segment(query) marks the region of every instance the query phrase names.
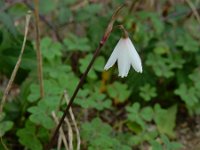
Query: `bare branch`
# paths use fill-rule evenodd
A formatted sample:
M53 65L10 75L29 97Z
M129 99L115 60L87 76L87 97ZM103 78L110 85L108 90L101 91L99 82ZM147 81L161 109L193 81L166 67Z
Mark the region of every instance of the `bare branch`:
M3 95L0 107L0 113L3 112L3 108L5 103L10 90L12 86L14 80L16 76L18 70L20 66L22 58L22 54L23 55L26 43L27 37L29 26L29 24L31 16L31 12L27 12L29 13L26 16L26 20L25 31L24 38L22 46L19 57L18 58L17 62L11 75L10 79L6 88L4 92L4 95Z
M43 76L42 58L42 56L40 48L40 37L39 33L40 35L39 28L39 0L34 0L35 8L34 12L35 16L35 20L36 36L36 52L37 56L38 70L38 76L40 88L40 98L43 98L44 96L44 91Z

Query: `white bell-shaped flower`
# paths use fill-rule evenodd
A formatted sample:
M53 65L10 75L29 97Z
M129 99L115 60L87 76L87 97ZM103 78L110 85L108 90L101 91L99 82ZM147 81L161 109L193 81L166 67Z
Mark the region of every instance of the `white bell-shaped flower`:
M137 52L134 46L131 41L128 37L125 38L121 38L114 49L109 59L104 68L106 70L107 70L114 65L117 60L119 72L119 76L124 77L126 77L127 76L131 66L132 65L136 72L142 73L142 65L140 57Z

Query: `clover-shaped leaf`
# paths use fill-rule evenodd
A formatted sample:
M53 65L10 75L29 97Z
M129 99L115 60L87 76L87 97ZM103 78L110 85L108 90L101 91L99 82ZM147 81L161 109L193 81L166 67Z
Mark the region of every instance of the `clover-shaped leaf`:
M36 132L36 126L32 123L29 121L27 121L25 127L25 128L20 129L17 131L17 135L19 138L19 142L24 145L28 148L32 150L42 150L42 145L40 141L37 137Z
M44 80L44 91L46 96L50 96L54 95L56 96L61 94L63 90L59 87L58 83L54 80ZM28 101L30 102L34 102L38 100L40 97L39 85L37 84L31 84L30 89L30 93L28 97Z
M105 64L105 60L104 57L100 56L95 60L95 62L93 66L89 72L88 75L88 77L92 79L96 79L97 77L97 75L95 71L102 71ZM92 55L90 54L87 55L87 56L81 59L80 60L80 70L82 74L86 69L89 63L92 59Z
M122 84L122 83L115 81L117 82L115 82L110 85L108 85L107 89L108 95L116 101L119 102L123 102L128 99L129 95L130 97L131 91L127 88L129 87L125 84Z
M146 129L146 125L145 121L151 121L153 118L154 113L152 108L150 107L145 107L141 109L140 106L140 104L139 103L135 103L131 106L126 107L127 112L128 114L127 116L129 121L134 122L141 126L144 131ZM136 125L135 127L137 127ZM134 128L133 130L135 130Z
M159 55L149 54L147 58L146 64L150 66L152 66L152 68L157 76L161 77L162 76L168 78L173 76L174 75L174 71L173 73L172 69L168 63L167 59L162 57L162 56Z
M157 96L156 90L157 89L149 84L145 84L144 86L140 87L140 93L139 93L142 98L146 101L149 101L153 98Z
M83 51L87 52L85 51L90 51L91 49L89 42L89 41L86 37L82 37L82 38L77 36L73 34L69 34L69 35L68 37L64 39L64 42L67 47L67 50L70 51Z
M176 45L179 46L183 47L183 51L184 50L188 52L197 52L199 49L199 43L192 38L189 34L185 33L181 36L182 35L178 36L178 40L176 41Z
M42 125L44 128L48 129L52 129L54 126L55 125L53 119L50 117L52 109L51 111L51 109L44 100L43 100L39 102L37 106L33 106L28 109L29 112L31 113L30 118L31 121L39 125Z
M175 94L180 96L181 98L187 105L192 106L193 106L199 102L199 98L198 98L196 89L193 87L188 87L186 84L182 83L179 87L179 88L175 90Z
M51 38L47 37L46 37L42 39L41 42L41 50L44 58L48 59L49 61L54 59L56 57L61 56L61 48L62 48L61 44L57 42L53 42Z
M154 115L154 111L153 111L152 107L144 107L140 112L141 117L146 121L151 121L152 120Z
M81 90L78 95L77 101L74 101L82 107L85 108L94 108L100 111L106 109L106 108L110 108L111 104L111 100L107 98L106 99L106 95L102 93L97 89L91 91L87 89L83 89L85 90Z
M131 149L126 143L126 145L122 143L121 144L121 140L119 140L112 134L113 132L111 126L107 124L102 122L99 118L95 118L90 122L85 123L82 125L81 134L83 139L87 141L88 141L88 149L91 150L103 149L110 150L116 149L131 150Z

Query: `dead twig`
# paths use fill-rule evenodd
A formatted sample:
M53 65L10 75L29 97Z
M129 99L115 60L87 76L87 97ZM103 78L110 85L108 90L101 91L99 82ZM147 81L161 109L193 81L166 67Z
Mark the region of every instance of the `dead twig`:
M13 82L15 78L20 65L21 64L22 56L23 55L26 43L27 37L29 26L29 24L31 16L31 12L28 12L27 16L26 14L26 18L25 33L24 38L22 46L19 57L18 58L17 62L11 75L10 79L6 88L3 95L0 107L0 115L3 111L3 108L5 103L10 90L12 86Z
M185 0L191 9L199 24L200 24L200 17L197 10L194 5L190 0Z
M67 140L66 140L64 132L62 127L61 126L60 130L59 134L60 132L59 139L61 140L58 140L58 145L57 149L59 150L61 146L62 141L61 143L62 140L64 144L66 150L70 150L68 144L67 145ZM59 120L56 116L55 112L52 112L52 116L53 118L57 125L59 122Z
M72 120L72 122L74 126L76 134L77 142L77 150L80 150L81 139L80 138L80 134L76 121L71 107L69 110L70 116ZM69 102L69 98L66 91L65 90L64 95L67 105Z
M64 121L65 118L68 113L69 109L73 103L76 97L79 90L82 86L84 82L87 75L95 61L100 52L101 48L103 47L110 35L112 31L113 27L113 25L115 21L121 10L125 5L123 5L120 7L114 12L112 17L108 25L102 38L99 43L98 47L96 49L90 62L82 76L80 80L79 81L78 85L77 85L75 90L65 110L55 131L53 135L50 140L50 142L45 149L48 150L52 147L55 140L57 133L58 135L59 129Z
M35 8L34 12L35 16L35 21L36 37L36 52L37 56L38 70L38 76L40 88L40 98L43 98L44 96L44 91L43 76L43 71L42 60L42 56L40 48L40 39L39 24L39 0L34 0Z
M68 140L69 146L69 150L73 150L73 131L70 123L67 117L64 119L64 121L67 125L68 133Z
M62 142L62 137L60 135L58 138L57 146L57 150L61 150ZM66 150L68 150L67 147Z

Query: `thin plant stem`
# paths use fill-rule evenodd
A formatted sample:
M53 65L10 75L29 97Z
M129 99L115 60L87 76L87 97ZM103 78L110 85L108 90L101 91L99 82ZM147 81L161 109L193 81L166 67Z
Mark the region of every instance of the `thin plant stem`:
M95 61L95 60L99 54L101 49L104 45L109 37L111 32L112 32L113 26L114 23L118 15L121 10L125 5L123 5L117 9L114 13L111 19L103 36L98 46L93 55L92 59L87 67L80 80L67 106L60 120L60 121L55 130L52 137L51 136L50 142L45 148L46 150L50 150L54 143L57 135L59 131L59 129L64 121L65 118L68 113L69 109L73 103L76 96L80 88L81 88L88 73Z
M193 12L199 24L200 24L200 17L197 10L194 5L190 0L185 0Z
M64 131L61 127L60 130L60 136L64 144L66 150L70 150L69 149L67 142L67 139L66 141ZM52 115L52 116L54 120L56 123L57 125L59 122L59 121L57 117L55 112L53 110ZM58 145L59 145L59 144L58 143Z
M81 142L80 135L77 123L76 122L72 109L71 107L69 110L69 111L71 118L73 124L75 129L77 141L77 150L80 150L80 146ZM69 102L69 98L66 91L65 91L64 95L67 105Z
M59 129L61 126L67 114L69 109L73 103L74 100L79 90L82 86L85 79L88 73L94 62L100 51L100 50L104 44L102 43L104 42L100 43L94 54L92 59L83 75L82 76L72 96L69 102L69 103L66 108L61 118L59 123L56 128L56 130L55 130L53 135L50 141L49 145L47 145L46 150L48 150L52 147L56 137L58 133Z
M68 118L66 116L64 120L64 121L67 125L68 133L68 140L69 146L69 150L73 150L73 134L72 127Z
M53 33L58 41L62 43L61 44L65 46L66 48L66 46L62 40L61 36L60 36L58 31L55 25L54 25L50 22L42 15L39 13L38 16L39 14L39 19L44 22L47 26L47 27L53 31ZM25 0L24 2L27 7L33 11L35 11L35 8Z
M3 113L3 108L5 104L7 97L12 86L14 80L16 76L16 75L21 63L23 53L24 53L26 43L27 37L29 26L29 24L31 16L31 12L28 12L27 16L26 14L26 18L25 33L24 38L22 46L17 62L11 75L10 79L6 88L3 95L0 107L0 115L2 111Z
M38 72L38 76L40 88L40 98L43 98L44 96L44 91L43 76L42 58L40 47L40 38L39 23L39 0L34 0L35 10L34 8L35 20L36 38L36 52L37 56Z
M62 137L60 135L58 138L57 146L57 150L61 150L62 142ZM69 149L65 147L65 150L67 150Z

